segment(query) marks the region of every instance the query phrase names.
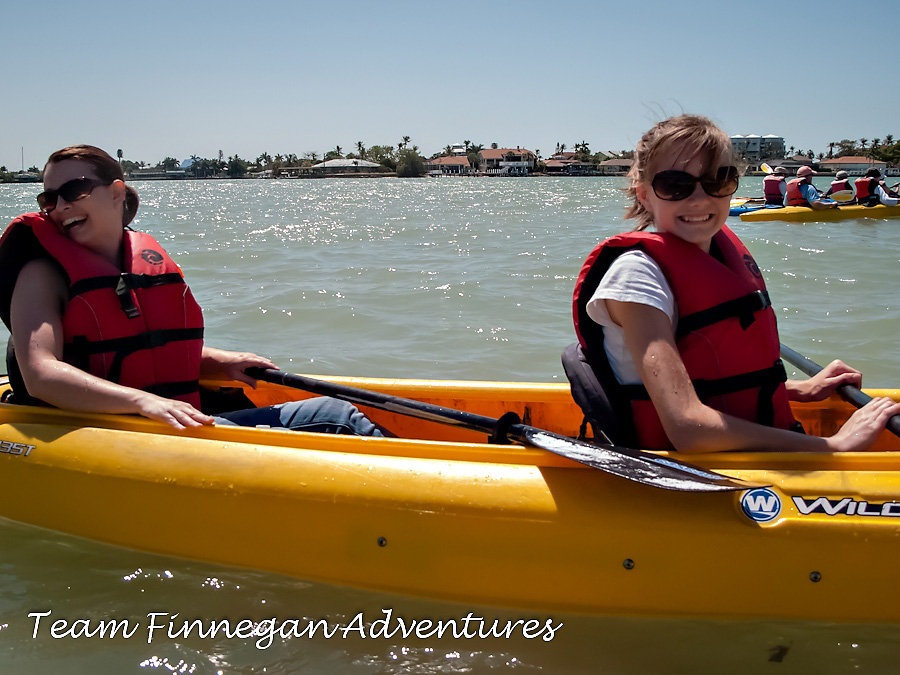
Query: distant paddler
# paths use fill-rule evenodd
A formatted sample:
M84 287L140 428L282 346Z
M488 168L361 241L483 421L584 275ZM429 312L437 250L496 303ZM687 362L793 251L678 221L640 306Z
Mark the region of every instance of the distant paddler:
M900 201L896 192L887 186L881 175L880 171L876 168L869 168L863 177L856 179L855 183L856 191L856 197L858 204L865 206L874 206L881 204L888 206L897 206ZM892 187L897 188L900 184L899 182Z
M835 179L831 184L824 196L832 199L845 205L851 205L855 203L855 195L854 188L849 179L849 172L842 170L837 172Z
M787 170L783 167L778 165L772 172L767 174L763 182L765 204L770 205L783 206L785 203L787 176ZM767 164L764 168L768 168Z
M805 206L816 210L820 210L838 207L838 203L834 201L824 201L818 190L812 183L812 176L818 173L808 166L801 166L797 172L797 178L788 181L786 191L785 206Z

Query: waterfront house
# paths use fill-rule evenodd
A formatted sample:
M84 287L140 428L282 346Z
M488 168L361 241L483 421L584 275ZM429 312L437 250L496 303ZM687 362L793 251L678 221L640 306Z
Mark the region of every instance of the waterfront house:
M546 173L552 175L591 175L595 173L594 166L590 163L581 161L574 158L574 153L559 153L557 154L573 155L569 157L560 158L556 155L544 162Z
M380 164L360 159L348 159L338 158L319 163L312 166L311 169L314 176L329 176L367 174L377 174L387 170Z
M633 160L627 159L611 159L600 162L597 168L598 173L602 175L622 175L627 173L631 168L633 164Z
M428 175L438 176L443 175L471 175L472 168L467 156L444 156L424 161Z
M481 173L488 175L510 175L523 176L534 170L536 155L529 150L520 148L489 148L479 151Z
M841 170L847 171L852 176L861 176L865 174L866 170L873 168L879 169L883 175L887 175L887 163L880 161L876 161L867 157L861 156L844 156L831 159L823 160L819 162L819 166L824 170L835 172Z

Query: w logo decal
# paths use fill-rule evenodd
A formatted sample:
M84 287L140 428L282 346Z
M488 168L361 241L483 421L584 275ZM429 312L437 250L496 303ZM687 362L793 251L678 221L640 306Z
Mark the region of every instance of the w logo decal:
M749 518L757 522L769 522L773 520L780 514L781 508L781 499L775 492L768 488L758 488L746 491L741 498L741 506L744 514Z

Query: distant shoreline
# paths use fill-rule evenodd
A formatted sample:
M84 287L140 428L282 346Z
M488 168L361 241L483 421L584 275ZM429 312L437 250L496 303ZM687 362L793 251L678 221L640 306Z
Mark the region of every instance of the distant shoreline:
M177 176L125 176L128 183L144 182L183 181L246 181L261 180L266 181L273 180L284 181L334 179L364 179L397 178L396 172L374 173L354 173L315 175L271 177L263 178L256 176L212 176L198 177L181 175ZM627 176L627 172L611 174L580 174L548 173L531 173L523 176L515 175L475 174L446 174L421 176L420 178L456 179L537 178L570 178L574 179L587 178L622 178ZM2 181L0 185L25 185L39 183L39 179L23 181ZM816 176L832 178L837 172L830 171L818 171ZM765 177L765 172L752 171L747 173L742 177Z

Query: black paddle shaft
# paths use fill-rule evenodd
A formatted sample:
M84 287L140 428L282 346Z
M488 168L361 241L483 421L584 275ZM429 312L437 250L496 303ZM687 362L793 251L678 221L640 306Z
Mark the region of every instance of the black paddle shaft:
M822 366L785 345L781 343L780 348L782 357L811 378L822 370ZM842 397L856 407L861 408L873 399L855 386L849 385L842 385L838 391ZM885 428L900 437L900 416L895 415L888 422Z
M425 420L473 430L489 435L494 442L505 442L510 439L554 453L605 472L647 485L672 490L706 492L738 490L757 486L703 469L683 462L644 451L605 444L590 444L521 423L517 415L510 412L498 419L436 405L271 369L251 368L246 371L248 375L261 380Z

